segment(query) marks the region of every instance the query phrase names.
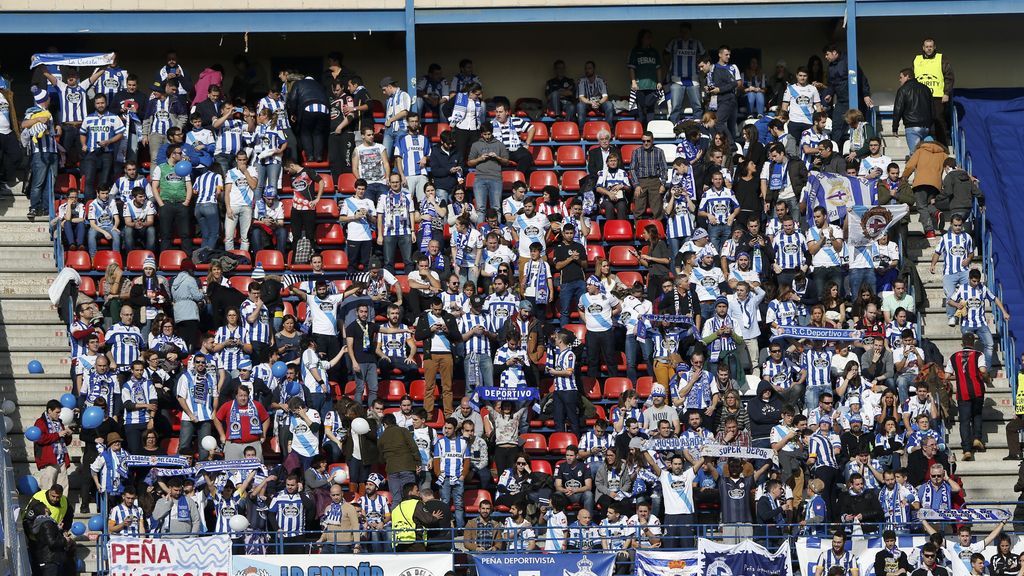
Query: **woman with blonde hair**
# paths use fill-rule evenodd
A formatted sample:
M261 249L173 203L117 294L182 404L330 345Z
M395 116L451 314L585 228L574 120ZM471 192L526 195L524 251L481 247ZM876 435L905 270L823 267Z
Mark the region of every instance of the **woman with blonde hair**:
M611 272L610 267L610 262L607 258L599 257L595 259L595 274L601 282L603 288L606 293L615 295L616 297L620 297L629 289L615 273Z
M129 280L124 276L122 268L115 262L111 262L106 269L102 281L101 293L104 299L103 306L104 317L108 318L108 325L118 322L120 311L122 304L122 294L127 284L130 288Z
M875 129L870 123L866 122L863 113L857 109L851 109L844 116L847 125L847 129L838 142L841 150L845 141L850 141L849 153L845 157L849 161L863 158L870 155L869 145L869 141L877 136Z

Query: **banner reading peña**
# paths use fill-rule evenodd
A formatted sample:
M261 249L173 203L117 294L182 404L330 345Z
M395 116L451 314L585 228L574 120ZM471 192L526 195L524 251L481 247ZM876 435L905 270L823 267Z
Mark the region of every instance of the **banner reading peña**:
M117 536L112 536L108 545L109 576L229 576L232 564L231 548L232 542L226 534L178 539L172 538L153 539Z

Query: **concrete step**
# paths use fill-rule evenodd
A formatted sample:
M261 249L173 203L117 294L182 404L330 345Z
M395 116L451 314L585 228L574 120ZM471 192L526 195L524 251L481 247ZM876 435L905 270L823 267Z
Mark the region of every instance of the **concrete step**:
M37 360L41 362L45 373L54 376L64 376L70 374L71 362L68 356L69 348L65 346L62 350L58 349L52 350L32 351L28 350L0 351L0 373L27 372L28 363L32 360Z
M6 294L0 297L0 316L5 324L22 324L61 325L56 309L45 295L44 291L40 290L36 295L16 295Z
M52 246L48 245L38 246L7 246L0 249L0 271L26 272L24 271L54 273L56 267L54 263Z
M0 276L0 294L5 295L45 296L50 286L53 282L57 274L56 270L52 269L45 271L23 271L19 273L7 273ZM0 247L0 253L9 248ZM47 263L52 265L52 258Z
M41 219L31 222L26 219L22 221L8 222L4 224L4 238L0 242L5 244L10 243L29 242L51 244L49 224Z

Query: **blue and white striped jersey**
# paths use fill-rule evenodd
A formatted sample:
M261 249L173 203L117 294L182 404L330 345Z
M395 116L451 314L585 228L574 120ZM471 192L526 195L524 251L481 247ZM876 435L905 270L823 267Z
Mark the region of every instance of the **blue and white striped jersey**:
M230 527L230 520L237 514L242 513L239 509L242 499L238 494L234 494L227 498L218 493L212 499L216 520L213 532L217 534L227 534L233 537L240 536L241 533L232 531Z
M724 225L728 223L728 218L739 206L734 195L730 189L726 188L719 190L710 187L704 194L698 208L699 212L707 212L709 223L714 224Z
M125 425L149 423L150 418L146 408L131 410L127 408L128 403L139 404L157 404L156 388L149 377L145 376L141 379L129 378L121 387L121 395L122 403L125 407L123 415Z
M241 315L248 328L248 337L250 342L270 343L270 338L269 317L268 312L265 306L260 303L260 311L256 322L249 324L248 319L256 308L256 304L251 299L246 299L242 304L240 308Z
M706 52L701 42L693 39L685 40L677 37L667 45L665 50L669 55L670 59L669 63L670 77L673 82L679 82L684 86L692 86L697 84L698 76L697 59Z
M223 176L211 171L205 171L193 181L193 189L196 194L196 204L210 204L218 202L218 193L223 190L224 184L224 180Z
M115 218L118 214L116 202L112 196L108 196L106 203L97 198L89 202L89 206L87 212L89 220L94 222L101 228L108 230L114 226Z
M498 332L512 315L518 307L519 298L513 292L507 291L503 295L496 292L487 297L484 304L484 309L492 321L492 327L493 331Z
M153 104L153 108L149 133L154 134L165 135L168 129L172 126L171 122L170 107L170 98L155 98Z
M558 370L575 370L576 364L576 356L570 347L563 350L558 350L555 355L554 360L554 368ZM554 389L557 391L577 391L577 386L574 373L566 376L556 376L554 379Z
M799 143L800 148L805 165L809 170L816 153L809 154L804 152L804 148L808 146L816 148L819 143L829 139L829 134L824 131L820 133L816 132L813 127L803 131Z
M801 356L801 368L807 372L806 386L824 386L831 385L830 367L833 354L831 350L827 349L816 350L812 348L804 351Z
M282 489L271 501L268 510L276 516L278 532L281 536L292 537L301 535L305 528L304 504L299 493L291 494Z
M213 375L208 372L201 376L190 370L186 370L178 379L176 394L178 398L185 399L198 422L213 420L213 397L216 393L216 381ZM183 412L181 417L183 421L193 421L187 412Z
M452 439L444 436L437 439L433 448L433 457L440 460L440 471L442 476L448 478L453 482L462 478L464 467L464 459L470 458L470 450L468 445L464 438L460 435Z
M525 349L521 348L511 349L507 343L498 348L494 358L494 364L499 365L507 365L506 369L502 371L500 378L500 386L503 388L515 388L526 385L524 366L528 366L530 363ZM510 362L517 358L521 363L510 366Z
M776 387L787 389L793 384L793 376L799 372L799 368L793 365L791 361L787 358L783 358L780 362L776 362L769 358L762 366L762 379L766 380Z
M115 181L111 191L111 195L119 199L124 203L130 203L132 199L132 190L138 186L146 190L147 199L152 199L152 193L147 184L146 178L140 175L133 179L123 175Z
M587 463L604 462L604 450L615 445L613 435L606 432L599 437L592 429L583 435L579 443L579 447L581 451L593 452L586 460Z
M87 104L88 98L87 93L90 83L88 79L82 79L74 86L70 86L63 81L58 81L57 88L60 93L60 117L62 123L78 122L82 122L85 118L87 114Z
M242 326L238 326L231 328L226 325L217 329L215 336L215 343L222 344L234 339L239 342L237 346L225 346L217 355L218 364L222 368L229 371L237 370L240 361L245 354L242 347L248 340L246 331Z
M265 124L258 124L252 134L252 142L254 146L254 151L257 157L263 152L269 150L276 149L286 143L284 132L277 129L273 123L269 122ZM282 164L282 156L277 154L272 154L262 158L258 158L257 161L260 165ZM276 186L276 182L271 183Z
M114 396L119 395L118 388L119 388L116 377L112 372L108 371L104 374L100 374L94 370L89 370L84 373L81 387L81 393L86 406L93 406L98 398L103 398L106 402L108 407L113 406Z
M407 111L411 110L411 99L408 93L398 88L393 95L389 96L385 104L386 112L386 118L390 118L403 111ZM390 125L398 132L407 130L407 121L403 118L395 121Z
M496 118L491 120L494 127L494 137L500 141L505 145L509 152L515 151L523 147L524 142L520 137L520 133L525 133L533 126L529 119L511 115L509 115L505 122L499 122Z
M471 312L467 312L457 319L458 328L464 333L468 333L480 324L488 331L497 332L491 325L492 321L491 317L486 314L475 314ZM483 335L476 335L464 342L466 355L473 353L490 355L491 351L491 345L489 339Z
M125 133L125 128L123 123L119 117L108 111L102 114L94 112L85 117L80 129L86 136L86 151L91 152L100 148L99 143ZM102 150L107 151L111 150L110 144L102 146Z
M838 467L837 457L834 450L840 446L839 436L831 433L826 436L819 431L817 431L809 437L808 450L808 455L817 457L812 468L817 468L825 466L836 468Z
M410 335L403 332L390 334L382 332L378 332L377 339L380 344L385 356L392 358L405 358L409 355L408 347L406 342ZM396 327L403 330L409 327L404 324L400 324ZM392 327L389 323L388 327Z
M140 520L146 517L140 505L137 503L130 507L122 503L112 509L110 513L110 519L116 524L122 524L130 518L135 519L117 534L121 536L141 536L139 519Z
M126 325L119 322L111 327L105 334L104 338L111 351L118 372L128 372L133 361L139 358L141 351L146 348L146 340L142 337L140 329L133 325Z
M800 305L790 300L782 301L775 299L768 304L765 320L767 324L773 324L777 323L780 326L794 326L798 324L800 312Z
M222 125L217 135L214 150L214 155L221 155L221 154L233 156L244 147L244 145L250 141L252 135L247 132L247 125L242 119L229 118Z
M128 73L126 70L119 68L106 68L101 73L98 78L94 87L96 94L104 94L108 99L108 106L111 102L110 101L115 94L120 91L126 89L126 85Z
M995 295L983 284L979 283L976 287L969 284L959 286L952 299L957 302L965 302L967 305L967 314L962 320L962 327L975 328L983 326L987 326L985 302L995 303Z
M367 522L378 523L383 523L385 516L390 511L390 507L386 497L380 493L376 493L372 496L362 495L357 502L357 506L363 511Z
M55 136L56 131L54 121L52 116L47 115L46 120L38 123L26 129L29 134L29 151L32 153L57 153L58 151ZM31 120L33 115L42 111L40 108L33 106L26 111L23 121Z
M427 171L426 167L421 165L421 161L430 155L430 140L422 134L408 134L396 142L394 148L394 155L401 157L401 164L404 176L414 176L425 175Z
M773 248L775 252L776 261L784 271L799 268L805 265L805 260L806 242L803 236L796 230L791 234L787 234L780 229L773 241Z
M845 570L844 574L850 574L851 570L857 566L851 552L845 549L842 554L837 556L831 548L820 553L815 569L816 574L821 567L821 574L827 574L832 566L842 566Z
M412 215L416 212L411 194L404 188L398 194L391 191L379 197L376 209L378 215L382 215L383 230L377 231L385 236L403 236L412 234Z
M961 273L967 269L967 265L964 264L964 259L973 253L973 241L967 233L954 233L950 230L941 236L940 240L934 249L934 253L943 255L943 274L945 275Z
M259 102L257 106L257 115L261 110L266 109L272 112L271 116L277 129L283 131L290 129L290 124L288 115L285 109L285 104L283 99L275 99L265 96Z

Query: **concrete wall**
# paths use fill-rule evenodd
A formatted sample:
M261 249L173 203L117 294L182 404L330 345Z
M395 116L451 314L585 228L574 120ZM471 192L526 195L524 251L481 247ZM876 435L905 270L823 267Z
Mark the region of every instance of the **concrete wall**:
M584 61L593 59L614 93L627 93L626 59L641 23L420 26L417 31L418 67L422 74L431 61L441 64L446 74L453 74L460 58L471 57L489 95L539 96L555 59L565 59L571 75L580 75ZM1014 41L1024 17L980 17L860 19L860 61L875 91L895 91L897 70L911 63L923 37L932 35L953 63L959 87L1024 86L1024 69L1016 64L1024 53L1020 43ZM172 45L178 50L179 60L192 75L218 61L230 72L233 55L242 54L246 46L242 34L161 36L119 35L12 36L4 39L3 71L25 86L29 56L52 45L63 51L119 51L121 63L148 82L161 62L163 51ZM346 64L361 74L377 96L376 81L383 76L405 77L403 33L362 33L250 34L247 58L262 65L270 75L273 61L303 58L313 62L331 49L345 52ZM744 47L760 49L767 69L778 59L786 59L791 69L803 64L829 40L845 41L845 33L837 19L777 21L723 21L721 29L713 22L695 22L695 34L709 49L728 42L736 52ZM674 22L650 23L659 47L669 41L677 30Z

